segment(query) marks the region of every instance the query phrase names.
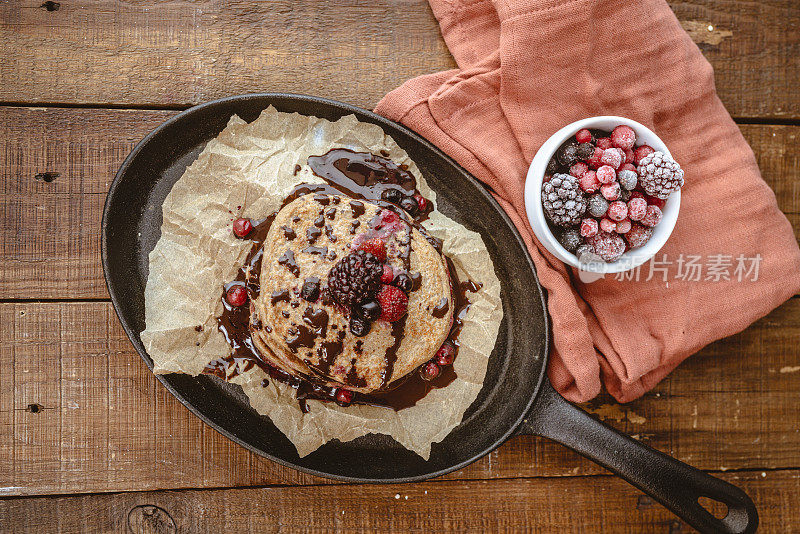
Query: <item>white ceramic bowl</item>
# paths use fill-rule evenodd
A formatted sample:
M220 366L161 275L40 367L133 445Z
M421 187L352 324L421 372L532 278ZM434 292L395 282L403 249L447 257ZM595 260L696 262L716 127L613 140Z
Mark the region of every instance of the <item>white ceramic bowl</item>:
M542 245L562 261L581 270L599 273L617 273L632 269L648 261L663 247L673 230L677 220L680 203L680 191L674 192L667 201L664 208L662 221L655 227L652 237L645 245L628 251L617 261L609 263L598 261L581 263L575 254L568 251L559 243L547 224L541 200L542 184L548 162L560 146L568 139L584 128L594 128L610 131L618 125L628 125L636 132L636 146L647 144L656 150L671 155L667 147L657 135L642 124L627 118L615 116L598 116L577 121L566 126L551 136L537 152L528 170L525 186L525 204L528 218L535 234Z

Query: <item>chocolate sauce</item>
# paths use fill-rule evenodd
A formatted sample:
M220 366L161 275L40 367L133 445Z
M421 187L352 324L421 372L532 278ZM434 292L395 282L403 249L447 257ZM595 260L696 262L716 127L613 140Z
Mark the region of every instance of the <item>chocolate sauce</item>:
M303 319L305 323L312 327L314 334L323 338L327 337L327 330L329 318L327 311L323 308L314 308L313 306L309 306L305 311L303 315Z
M312 246L308 246L301 250L302 252L314 255L326 255L328 252L328 248L324 246L320 247Z
M333 230L331 226L327 224L326 224L324 228L325 233L329 240L332 243L337 241L337 237L333 234Z
M313 244L322 233L322 229L317 227L309 227L306 232L307 237L309 244Z
M337 209L334 207L328 209L325 213L325 218L326 216L329 220L333 220L335 217Z
M443 318L446 314L449 309L449 301L447 297L442 297L438 303L437 303L432 312L432 316L436 318Z
M285 266L295 277L299 277L300 270L295 260L294 252L290 249L286 249L286 250L281 256L278 260L278 264Z
M301 347L310 348L314 347L316 336L310 329L303 325L294 324L287 329L288 337L285 338L287 345L292 353L297 353L297 349Z
M363 202L355 200L350 201L350 205L352 212L353 218L358 218L365 213L365 206Z
M296 233L294 229L288 226L285 225L281 227L284 233L284 237L288 240L290 241L295 239L296 237Z
M397 359L397 352L404 338L404 334L405 326L408 315L406 314L400 319L391 324L391 333L394 339L393 344L387 349L384 357L385 361L385 366L381 373L381 387L385 387L393 374L394 365Z
M320 214L317 218L315 218L313 222L314 226L318 228L322 228L325 224L324 214Z

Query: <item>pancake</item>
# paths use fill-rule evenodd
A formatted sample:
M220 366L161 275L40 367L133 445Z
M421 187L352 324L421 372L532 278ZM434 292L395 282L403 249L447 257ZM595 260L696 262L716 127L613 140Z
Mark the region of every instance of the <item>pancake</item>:
M292 375L310 379L314 382L364 393L392 388L401 379L432 358L448 336L452 324L454 305L447 265L442 255L399 209L391 210L373 203L344 196L315 193L301 196L281 209L272 224L265 240L260 275L260 294L252 303L251 335L264 360ZM379 319L372 322L369 332L360 338L350 330L350 311L334 301L326 290L329 272L336 263L357 248L365 239L381 238L386 244L388 262L396 272L405 271L415 282L412 290L408 292L408 312L402 319L392 323ZM306 282L313 283L319 281L319 295L304 298L301 291Z

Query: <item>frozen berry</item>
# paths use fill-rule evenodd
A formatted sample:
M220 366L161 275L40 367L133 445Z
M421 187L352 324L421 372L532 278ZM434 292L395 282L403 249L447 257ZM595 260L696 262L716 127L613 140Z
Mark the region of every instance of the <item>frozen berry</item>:
M642 246L649 240L653 233L653 229L637 223L633 223L629 232L625 233L625 238L628 242L629 246L633 248Z
M601 186L600 191L603 197L610 201L618 200L620 197L621 189L619 183L615 182Z
M388 264L383 264L383 270L381 278L381 282L385 284L389 284L393 281L394 277L394 271L392 266Z
M421 378L427 381L431 381L438 377L441 371L440 366L436 363L431 361L423 365L420 370L420 374Z
M601 163L611 166L615 170L619 168L622 164L624 159L624 154L618 149L614 148L610 148L603 151L601 158Z
M579 224L586 207L586 199L576 177L566 174L556 174L549 182L542 185L542 195L541 199L543 208L548 219L556 225L566 227Z
M594 248L594 252L607 262L612 262L617 260L621 257L625 250L625 243L621 236L615 233L600 232L588 240L589 244Z
M364 241L358 245L358 250L362 250L373 255L381 262L386 262L386 245L384 241L378 238L373 238Z
M662 218L662 213L661 209L656 206L649 205L646 210L646 214L641 220L641 224L646 226L653 227L659 224Z
M638 182L638 175L635 171L627 170L620 170L617 175L617 178L622 188L629 191L634 189Z
M631 199L636 198L640 198L645 200L646 202L646 197L642 192L638 191L632 191L630 197Z
M616 172L613 167L608 165L604 165L597 169L596 174L598 181L603 184L610 184L616 180Z
M380 319L389 322L394 322L400 319L406 314L408 302L408 298L404 292L399 288L391 285L382 285L380 290L377 294L377 299L380 305L381 311Z
M226 292L226 300L230 305L235 307L242 306L248 300L247 292L244 286L237 284L229 288Z
M560 147L556 153L556 156L559 162L563 165L568 166L575 162L578 159L577 154L577 143L570 143L561 147Z
M590 143L582 143L577 146L576 155L579 160L586 160L590 158L594 154L595 146Z
M588 165L583 162L576 162L570 167L569 172L571 175L579 178L583 176L588 170Z
M587 143L591 142L592 138L591 132L587 129L581 129L576 133L575 138L578 143Z
M602 217L606 213L609 206L609 202L599 193L590 197L588 201L588 211L592 216L597 217Z
M634 130L630 126L624 125L619 125L611 132L611 139L614 146L624 149L631 149L634 145L636 137Z
M604 137L598 139L596 145L597 147L602 149L603 150L610 148L614 145L610 137Z
M631 220L639 221L645 216L647 207L647 203L644 199L639 197L635 197L630 199L628 203L628 214Z
M684 172L676 161L670 156L662 152L657 151L639 160L638 169L639 181L643 190L648 194L663 199L667 199L671 193L680 189L684 184Z
M397 274L391 283L393 285L401 289L406 292L411 291L413 283L409 275L404 272L400 272L402 273Z
M425 198L420 194L415 194L414 197L418 204L419 210L423 212L427 211L428 203L427 199Z
M591 237L597 234L599 227L597 220L590 218L585 218L582 222L580 228L580 235L586 238Z
M587 263L595 258L599 259L594 253L593 247L589 244L585 243L578 248L575 252L575 254L582 263Z
M620 201L613 201L609 206L608 212L607 216L614 221L620 221L626 218L628 214L628 207L624 202Z
M454 362L455 356L455 347L449 341L445 341L437 352L435 356L435 361L441 366L445 366L450 365Z
M615 231L620 234L625 234L631 230L632 224L630 219L626 218L621 221L617 222Z
M357 250L345 256L332 267L328 275L328 291L335 301L348 309L358 303L373 297L381 286L381 279L383 271L383 266L375 256L363 250Z
M356 314L352 314L350 318L350 330L353 335L357 337L362 337L366 336L369 332L371 328L371 322L363 318Z
M573 251L582 243L582 239L579 230L575 228L569 228L557 234L557 240L563 247L569 251Z
M653 153L656 151L648 145L641 145L634 150L634 162L638 165L641 159L642 159L648 155Z
M628 170L635 172L637 172L637 171L636 167L632 164L628 162L621 164L619 171L623 171Z
M548 163L546 169L547 174L551 175L557 172L558 172L558 163L555 157L552 157Z
M632 164L634 160L634 154L633 150L629 148L630 149L623 149L624 157L623 165L626 164Z
M350 405L353 399L353 394L351 391L343 389L338 389L336 395L336 402L341 405L344 406Z
M604 150L598 147L595 147L591 156L587 159L587 163L591 169L596 169L602 165L600 160Z
M600 220L599 225L600 230L604 232L614 232L616 229L616 223L610 219L604 217Z
M645 195L645 200L647 201L648 205L652 205L657 207L661 209L665 206L666 202L666 200L655 197L649 195Z
M601 184L597 177L596 172L592 170L588 170L579 179L579 184L582 190L588 193L592 193L596 192L599 188Z
M247 218L239 218L234 221L232 226L233 232L237 237L242 238L246 237L252 230L253 226L251 220Z
M376 301L372 300L368 300L358 305L357 312L359 315L368 321L372 321L377 320L380 315L381 311L380 305Z

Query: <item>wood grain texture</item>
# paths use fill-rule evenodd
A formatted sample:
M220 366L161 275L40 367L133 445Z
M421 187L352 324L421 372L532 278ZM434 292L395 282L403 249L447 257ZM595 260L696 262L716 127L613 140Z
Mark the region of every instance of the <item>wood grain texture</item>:
M360 532L381 531L414 532L564 532L667 533L690 532L690 528L661 506L618 479L610 476L457 482L435 481L411 485L330 486L156 492L0 500L0 523L20 526L18 533L65 532L277 532L314 531ZM719 477L746 489L759 508L761 532L792 532L800 520L795 498L800 490L800 471L728 473Z
M295 472L245 451L203 424L161 386L131 347L108 302L77 302L73 303L0 303L0 452L0 496L161 489L321 483L327 481ZM797 392L800 388L800 298L795 298L740 334L713 344L690 359L642 399L621 407L605 395L585 406L613 426L698 467L711 470L797 468L800 440ZM444 477L451 480L599 474L605 471L562 447L540 438L520 435L469 467ZM33 414L30 404L43 407Z
M162 122L177 113L172 111L12 108L0 108L0 193L4 196L0 206L0 298L53 298L64 299L87 298L107 298L100 260L100 225L105 194L115 172L134 144ZM798 176L800 153L796 148L800 139L800 126L741 125L742 130L757 155L765 180L775 190L781 209L788 214L800 239L800 183ZM45 173L57 175L50 183L35 177Z
M454 67L426 0L348 0L344 2L217 0L160 2L155 1L83 0L63 2L57 11L42 9L40 0L0 3L0 101L35 103L89 103L128 106L186 106L232 94L263 91L292 91L324 96L371 108L384 94L413 77ZM800 5L794 0L747 1L743 0L672 0L671 7L714 66L719 94L734 116L800 118L800 90L796 82L800 76Z

